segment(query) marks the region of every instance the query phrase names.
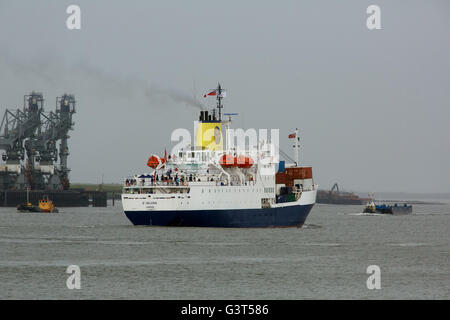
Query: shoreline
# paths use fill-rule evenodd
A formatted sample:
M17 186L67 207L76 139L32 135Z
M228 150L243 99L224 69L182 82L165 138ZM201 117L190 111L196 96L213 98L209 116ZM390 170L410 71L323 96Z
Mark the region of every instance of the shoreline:
M431 201L413 200L383 200L375 199L374 202L377 203L377 202L390 203L405 204L403 203L414 205L445 205L449 203L435 201Z

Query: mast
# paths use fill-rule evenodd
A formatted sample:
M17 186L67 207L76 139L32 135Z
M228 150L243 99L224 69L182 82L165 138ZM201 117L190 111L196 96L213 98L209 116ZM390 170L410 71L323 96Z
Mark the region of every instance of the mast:
M220 123L221 119L221 114L222 116L221 109L223 108L222 101L222 94L224 90L221 87L220 83L218 83L218 86L216 90L217 103L217 107L219 115L218 120Z
M299 136L299 132L298 128L296 128L295 133L295 143L294 147L295 159L295 165L298 166L299 166L299 141L300 137Z

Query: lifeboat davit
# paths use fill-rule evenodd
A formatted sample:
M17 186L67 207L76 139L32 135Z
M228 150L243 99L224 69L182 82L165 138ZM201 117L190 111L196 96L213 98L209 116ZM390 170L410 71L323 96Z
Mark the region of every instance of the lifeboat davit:
M225 154L220 158L219 162L222 167L227 168L237 167L237 158L231 155Z
M239 167L240 168L247 169L253 166L254 162L252 158L240 155L237 159L237 164Z
M152 168L155 169L161 164L163 164L165 163L165 159L155 155L151 155L148 160L147 165Z

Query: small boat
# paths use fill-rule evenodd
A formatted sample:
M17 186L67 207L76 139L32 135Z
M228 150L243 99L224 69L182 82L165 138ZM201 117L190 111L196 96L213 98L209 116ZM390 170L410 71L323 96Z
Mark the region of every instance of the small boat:
M29 197L29 188L27 188L27 199L26 203L22 203L17 206L17 210L20 212L41 212L41 210L39 206L35 206L30 202Z
M376 207L372 199L371 201L367 203L363 211L363 213L375 213L377 212Z
M18 205L17 208L18 211L21 212L41 212L41 210L39 206L35 206L30 202L26 202L28 203L23 203Z
M39 209L43 212L51 213L55 213L59 211L58 210L55 206L52 201L48 199L48 196L44 196L43 199L39 200Z

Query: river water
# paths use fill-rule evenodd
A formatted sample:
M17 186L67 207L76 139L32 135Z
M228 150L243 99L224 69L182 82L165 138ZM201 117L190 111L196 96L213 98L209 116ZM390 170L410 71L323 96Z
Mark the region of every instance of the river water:
M315 205L303 228L271 229L231 229L139 227L132 226L123 214L120 202L106 208L61 208L58 214L32 213L18 213L12 208L0 208L0 299L446 299L450 298L450 205L413 205L413 215L401 216L377 215L361 215L362 206ZM66 281L69 276L66 272L68 265L79 265L81 273L81 289L68 290ZM366 282L369 276L366 269L370 265L380 266L381 289L368 290Z

